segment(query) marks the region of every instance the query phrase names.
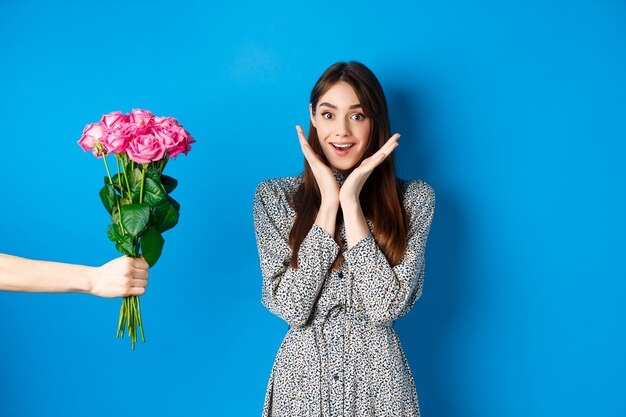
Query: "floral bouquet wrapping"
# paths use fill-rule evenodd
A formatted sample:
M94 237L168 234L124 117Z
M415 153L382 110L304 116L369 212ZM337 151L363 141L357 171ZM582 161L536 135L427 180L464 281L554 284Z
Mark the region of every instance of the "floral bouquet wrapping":
M180 204L169 195L177 187L177 179L162 174L169 160L182 153L187 154L195 141L185 129L173 118L155 116L147 110L135 109L129 114L114 112L104 115L99 123L87 124L78 143L85 151L92 151L95 157L103 159L107 175L99 194L103 204L111 218L112 224L108 226L107 233L109 239L114 242L118 251L133 258L142 255L150 266L154 265L160 257L164 244L162 233L176 225L179 218ZM131 349L135 348L138 330L145 343L139 297L123 297L116 337L122 338L126 332L131 337ZM116 172L112 175L107 157L114 154Z

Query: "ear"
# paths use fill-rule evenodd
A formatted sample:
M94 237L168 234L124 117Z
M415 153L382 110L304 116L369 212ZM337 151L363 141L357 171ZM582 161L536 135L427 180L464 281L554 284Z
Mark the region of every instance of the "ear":
M317 128L315 120L315 115L314 117L313 109L311 104L309 104L309 108L310 118L311 124L316 128Z

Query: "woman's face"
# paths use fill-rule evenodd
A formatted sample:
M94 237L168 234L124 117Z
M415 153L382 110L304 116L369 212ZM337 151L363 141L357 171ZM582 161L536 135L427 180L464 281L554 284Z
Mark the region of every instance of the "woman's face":
M355 92L347 82L339 81L319 98L316 110L310 107L310 115L312 124L316 128L321 147L332 168L343 171L351 169L360 161L366 149L369 139L371 124L371 120L365 115Z

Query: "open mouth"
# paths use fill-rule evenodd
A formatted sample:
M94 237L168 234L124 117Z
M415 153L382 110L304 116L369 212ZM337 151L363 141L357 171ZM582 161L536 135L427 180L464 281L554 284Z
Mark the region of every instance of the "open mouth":
M336 149L340 151L346 151L355 145L352 143L331 143L332 146Z

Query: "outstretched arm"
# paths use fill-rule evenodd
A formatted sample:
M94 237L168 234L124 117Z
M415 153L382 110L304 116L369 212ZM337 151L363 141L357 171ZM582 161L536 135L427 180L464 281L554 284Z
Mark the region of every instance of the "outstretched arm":
M143 295L148 284L148 263L141 258L120 257L111 261L100 267L92 267L63 263L33 260L5 254L0 254L0 290L5 291L36 292L62 293L73 292L80 292L108 298L135 295Z

